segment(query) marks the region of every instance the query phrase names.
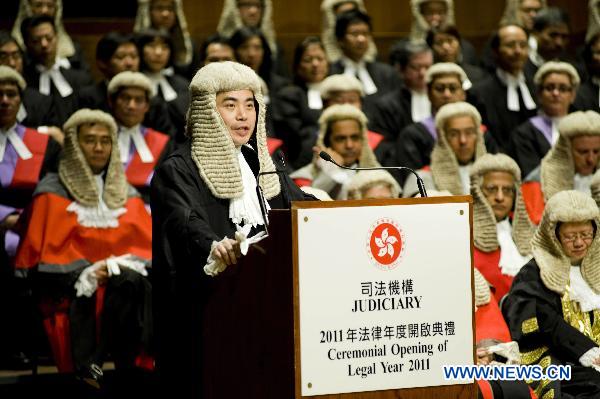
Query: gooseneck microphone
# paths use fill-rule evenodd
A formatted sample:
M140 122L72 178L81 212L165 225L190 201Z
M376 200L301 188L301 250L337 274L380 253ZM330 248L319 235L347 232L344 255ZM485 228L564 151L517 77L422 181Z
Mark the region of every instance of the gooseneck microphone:
M319 157L328 162L332 163L340 168L350 170L358 171L379 170L405 170L410 172L416 176L417 182L417 186L420 194L423 198L427 197L425 186L422 179L416 172L416 171L410 168L401 166L394 166L388 167L384 166L378 167L349 167L341 165L334 161L330 155L324 151L319 152Z

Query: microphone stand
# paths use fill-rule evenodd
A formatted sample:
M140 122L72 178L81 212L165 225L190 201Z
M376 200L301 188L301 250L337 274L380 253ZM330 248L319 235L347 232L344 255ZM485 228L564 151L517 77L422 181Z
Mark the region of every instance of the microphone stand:
M421 177L412 169L407 167L399 166L394 166L388 167L384 166L378 167L349 167L341 165L334 161L328 153L322 150L319 154L320 158L337 166L343 169L358 171L381 170L405 170L410 172L414 174L417 180L417 186L420 194L423 198L427 197L427 194L424 183Z

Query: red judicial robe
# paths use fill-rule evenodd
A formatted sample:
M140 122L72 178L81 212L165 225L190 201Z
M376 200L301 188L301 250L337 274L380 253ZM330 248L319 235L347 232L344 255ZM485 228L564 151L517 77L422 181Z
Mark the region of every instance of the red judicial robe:
M96 262L112 256L131 254L148 261L152 259L151 240L151 219L141 199L133 189L124 207L127 211L117 219L119 224L116 228L98 228L81 226L78 222L78 214L66 210L73 201L55 173L50 172L38 185L32 202L24 214L21 235L22 240L19 246L15 260L15 273L19 276L25 277L33 271L37 272L38 281L42 282L38 288L42 297L41 308L44 319L44 324L59 371L72 371L73 367L69 342L69 320L68 316L69 300L74 294L73 284L82 270ZM97 314L101 309L103 290L99 289L97 295Z

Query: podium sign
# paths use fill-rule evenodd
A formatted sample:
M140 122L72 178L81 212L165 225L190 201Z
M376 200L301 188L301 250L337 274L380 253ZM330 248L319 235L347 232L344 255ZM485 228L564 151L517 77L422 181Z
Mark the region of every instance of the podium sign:
M445 380L441 366L474 364L473 351L474 346L472 289L471 204L468 196L427 200L398 200L399 205L353 206L353 201L315 204L296 203L293 209L297 241L298 310L297 314L299 347L300 385L301 396L311 396L432 386L455 385L461 382Z

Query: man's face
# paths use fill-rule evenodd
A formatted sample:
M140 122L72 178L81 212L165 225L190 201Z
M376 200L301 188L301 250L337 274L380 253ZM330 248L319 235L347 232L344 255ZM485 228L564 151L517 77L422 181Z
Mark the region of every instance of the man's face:
M151 25L155 28L161 30L169 30L176 24L175 4L174 0L152 0L150 10Z
M14 69L22 75L23 69L23 61L22 54L19 48L15 42L9 42L0 47L0 65L4 65L10 67Z
M5 129L15 124L17 116L21 103L21 98L19 89L16 83L8 82L0 82L0 127Z
M392 199L393 197L391 189L389 185L385 184L378 184L363 191L362 196L363 199Z
M149 103L146 92L144 89L137 87L126 87L121 90L116 97L113 102L109 100L109 103L113 111L113 114L118 123L127 128L132 127L142 122L149 108Z
M546 114L551 117L561 117L567 115L570 106L575 100L576 93L570 79L569 75L562 73L551 73L546 75L541 86L538 90L539 100L541 107Z
M520 23L527 31L531 31L533 28L533 21L538 12L541 10L542 6L541 2L538 0L522 0L519 7L518 12L518 19Z
M31 11L33 16L43 16L41 15L48 16L54 18L57 10L56 1L54 0L29 0Z
M497 51L498 64L504 70L512 74L517 74L523 69L528 57L528 40L527 35L523 29L519 27L510 25L512 26L506 26L499 29L499 47Z
M302 56L297 69L297 75L307 83L318 83L326 78L328 70L328 64L326 55L322 47L318 44L312 44L307 47Z
M257 111L255 105L253 92L249 90L238 90L234 91L222 92L217 94L216 99L217 109L229 131L230 136L235 146L240 147L248 142L252 135L255 129L257 118Z
M570 33L569 28L566 24L560 24L547 27L540 32L535 33L538 44L538 52L545 60L553 60L558 58L565 52L569 42L569 37Z
M245 27L259 27L261 23L262 15L263 8L261 0L238 0L237 4L241 20Z
M436 33L433 40L432 47L436 61L437 62L449 62L456 63L460 54L460 43L458 39L454 36L450 34L444 33Z
M583 259L587 253L594 239L594 229L591 221L586 221L584 222L565 222L560 225L558 231L558 238L563 250L565 254L570 260L572 264L579 264Z
M596 135L579 135L581 136L576 136L571 139L572 155L576 172L583 176L587 176L592 174L595 172L600 156L600 136Z
M484 174L481 189L487 201L492 208L497 222L501 221L508 216L513 207L515 196L515 182L512 174L502 171L491 171Z
M99 62L99 67L105 75L109 79L124 71L131 71L135 72L139 71L139 64L140 60L137 48L133 43L124 43L118 47L110 59L107 65L100 61Z
M416 54L411 57L406 67L402 72L402 77L405 84L409 89L420 92L426 90L425 76L427 71L433 63L433 56L431 51L427 51L425 52Z
M362 106L362 100L359 92L355 91L336 91L330 93L330 96L328 100L326 100L325 108L335 104L349 104L354 106L360 110Z
M229 46L221 43L212 43L207 46L206 53L206 57L204 61L204 65L214 62L231 61L235 61L233 49Z
M256 73L262 64L264 56L264 52L263 45L261 40L258 36L254 36L245 41L237 50L237 57L239 62L252 68Z
M101 124L83 124L79 126L78 133L78 143L83 153L85 158L93 173L97 174L101 172L105 169L109 162L112 150L112 139L108 127Z
M477 143L478 129L472 117L468 116L456 116L448 120L445 125L445 132L446 138L460 165L466 165L472 161L474 157Z
M347 57L356 62L361 61L368 49L371 32L369 25L364 22L355 22L348 25L344 37L339 42L341 49Z
M438 28L444 24L447 18L448 10L446 2L439 0L431 0L421 4L421 13L423 17L431 29L435 29Z
M358 162L362 151L363 141L363 136L360 125L356 120L351 119L347 120L341 120L331 123L331 131L329 136L330 148L342 156L344 165L346 166L350 166Z
M170 48L167 43L163 40L157 38L143 46L143 55L145 63L149 71L156 73L167 67L169 60L171 52Z
M53 26L49 23L42 23L30 29L29 36L26 42L26 46L31 56L37 63L42 64L48 67L53 65L56 59L57 45L56 35Z
M454 74L449 74L445 75L435 75L429 87L428 96L432 106L432 109L436 112L444 105L450 103L461 101L465 101L466 95L458 76Z

